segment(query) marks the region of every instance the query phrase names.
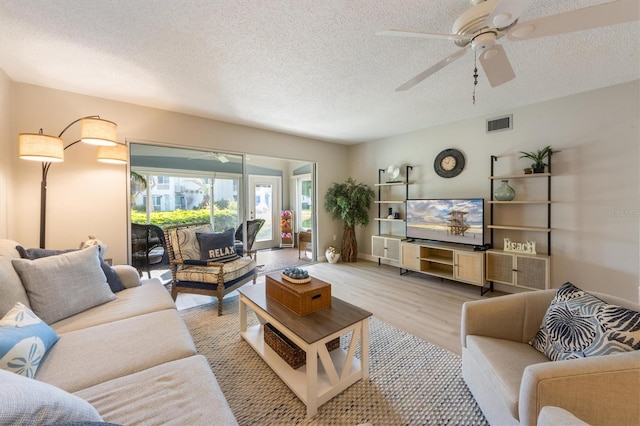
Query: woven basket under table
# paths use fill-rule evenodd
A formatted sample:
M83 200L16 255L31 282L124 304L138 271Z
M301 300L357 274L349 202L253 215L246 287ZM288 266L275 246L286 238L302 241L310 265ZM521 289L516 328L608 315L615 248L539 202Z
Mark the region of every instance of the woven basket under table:
M306 352L299 347L278 330L267 322L264 326L264 339L267 344L282 358L293 368L296 369L306 364ZM337 349L340 345L340 338L338 337L326 343L327 350L330 351Z

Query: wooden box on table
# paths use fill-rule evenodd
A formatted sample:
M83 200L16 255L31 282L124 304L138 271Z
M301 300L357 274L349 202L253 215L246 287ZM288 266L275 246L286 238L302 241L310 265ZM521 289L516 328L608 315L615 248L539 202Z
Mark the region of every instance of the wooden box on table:
M331 284L312 277L310 283L300 284L296 284L289 282L278 273L266 275L266 296L278 302L299 316L304 316L316 311L331 307Z

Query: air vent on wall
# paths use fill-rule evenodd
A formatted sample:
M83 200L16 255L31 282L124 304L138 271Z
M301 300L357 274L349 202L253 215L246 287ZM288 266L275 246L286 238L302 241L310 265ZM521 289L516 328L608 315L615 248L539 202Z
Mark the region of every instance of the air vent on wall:
M498 131L509 130L513 128L513 114L486 120L486 132L489 133Z

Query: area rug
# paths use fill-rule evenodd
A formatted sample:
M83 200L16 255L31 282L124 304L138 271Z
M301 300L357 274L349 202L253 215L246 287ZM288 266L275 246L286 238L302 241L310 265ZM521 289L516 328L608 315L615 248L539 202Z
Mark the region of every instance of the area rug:
M225 298L223 305L224 315L218 317L215 303L179 311L193 336L198 352L206 356L227 399L240 425L358 425L367 423L373 426L386 425L488 425L461 377L461 361L459 356L406 333L372 316L370 323L370 380L358 382L319 408L318 414L311 419L306 419L306 407L239 335L238 296ZM250 313L249 324L256 324L255 314ZM343 337L343 346L348 344Z

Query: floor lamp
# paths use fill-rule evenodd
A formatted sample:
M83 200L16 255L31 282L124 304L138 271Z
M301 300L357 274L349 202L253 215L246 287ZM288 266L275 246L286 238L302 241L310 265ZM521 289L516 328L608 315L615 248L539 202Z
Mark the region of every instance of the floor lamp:
M98 161L111 163L126 164L128 157L128 150L126 144L116 143L117 133L117 125L113 122L101 119L97 116L86 116L72 122L63 129L57 137L44 134L41 128L39 133L20 133L19 138L19 157L22 159L42 162L41 198L40 209L40 248L45 248L47 175L52 162L64 162L64 151L79 142L98 146ZM65 146L61 138L64 133L73 125L81 121L81 138Z

